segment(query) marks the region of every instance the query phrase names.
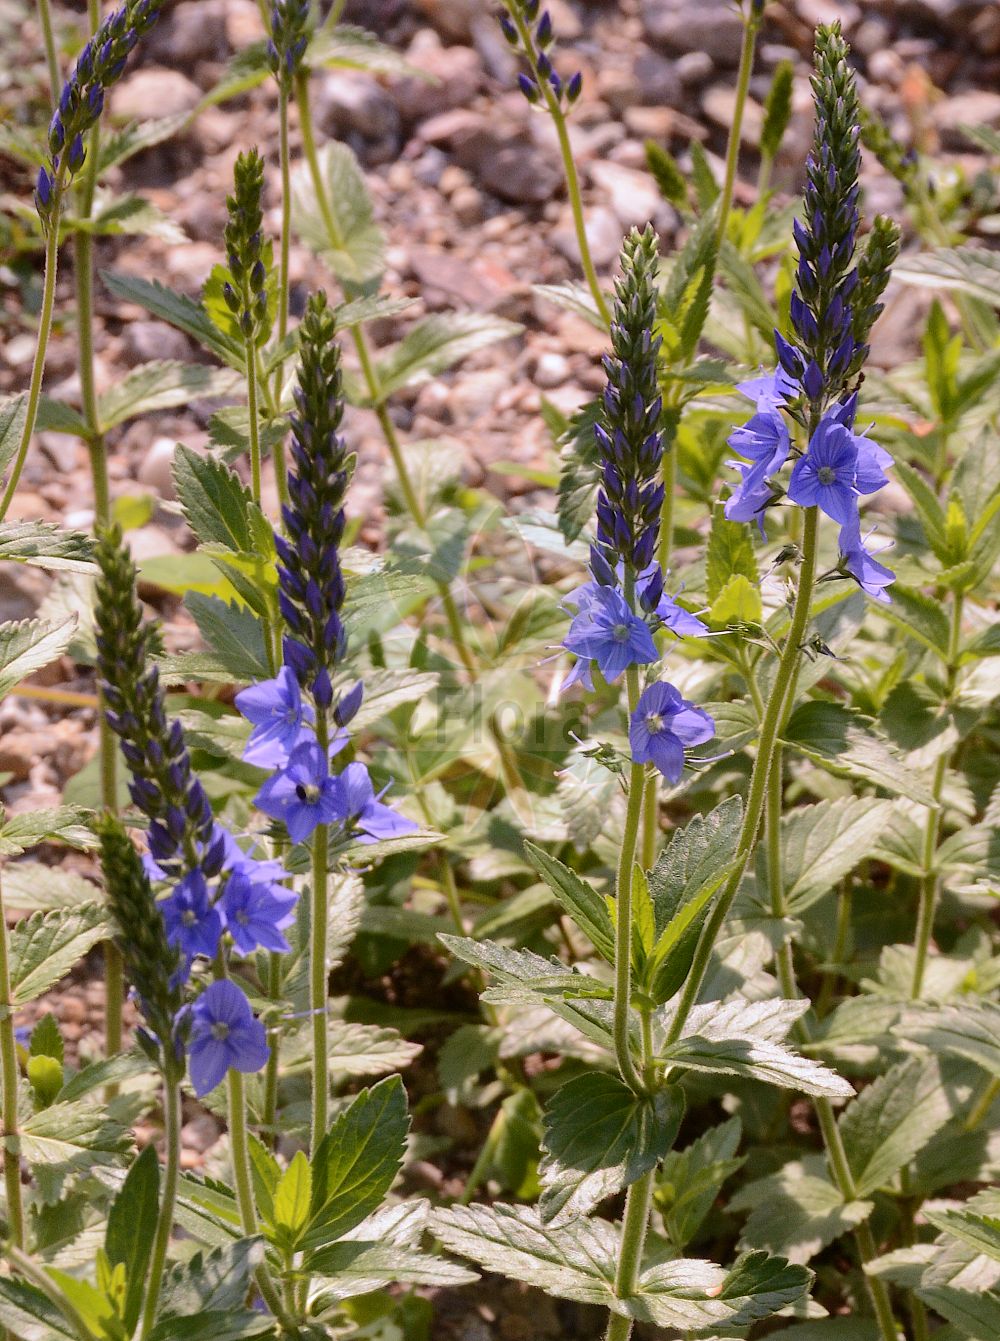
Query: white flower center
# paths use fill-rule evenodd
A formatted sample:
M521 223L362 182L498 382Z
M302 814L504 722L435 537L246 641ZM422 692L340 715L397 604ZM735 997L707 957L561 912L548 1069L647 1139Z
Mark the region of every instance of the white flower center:
M230 1031L228 1024L222 1021L215 1021L211 1027L211 1031L213 1038L219 1041L224 1041L228 1038Z
M828 486L834 483L836 479L836 472L831 466L821 466L817 472L817 477L820 484Z
M651 712L646 715L646 726L650 734L656 734L662 731L665 726L664 717L659 713L655 712Z

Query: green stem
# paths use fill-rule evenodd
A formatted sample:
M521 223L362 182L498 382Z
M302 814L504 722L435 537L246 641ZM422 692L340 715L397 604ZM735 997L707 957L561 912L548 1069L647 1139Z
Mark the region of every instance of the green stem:
M650 1170L630 1186L627 1195L614 1289L617 1298L627 1298L635 1292L641 1267L641 1260L648 1223L656 1170ZM629 1317L612 1312L606 1334L606 1341L627 1341L632 1332L633 1320Z
M849 875L841 883L838 893L837 912L832 961L834 965L845 964L849 948L853 903L853 886L852 879ZM817 1016L821 1019L828 1013L839 984L839 972L829 970L825 975L815 1007Z
M541 91L556 131L582 268L597 311L605 325L611 325L611 312L597 276L587 236L580 184L563 109L548 80L538 72L538 55L531 31L517 3L507 3L508 12L516 27L535 82Z
M22 1249L25 1244L25 1227L20 1174L20 1142L18 1124L18 1070L14 1026L7 925L2 893L0 889L0 1084L2 1088L0 1115L7 1213L12 1243Z
M741 133L753 64L759 20L752 12L747 12L744 18L744 29L736 91L736 99L729 133L724 182L720 200L717 239L717 244L720 249L726 237L729 214L731 210L741 142Z
M751 776L734 867L699 938L692 964L666 1040L669 1045L680 1037L689 1014L697 999L708 968L715 943L728 915L755 844L766 798L767 785L778 737L784 720L787 697L796 678L801 646L807 625L815 575L818 532L817 508L806 508L801 565L791 621L760 731L756 758Z
M256 348L251 341L245 341L245 348L249 423L249 436L251 471L251 490L254 501L260 506L262 493L262 472L258 409L258 397Z
M274 1144L276 1137L275 1128L277 1109L281 1031L279 1027L272 1031L269 1041L270 1049L265 1071L263 1114L264 1134L269 1144ZM271 951L268 956L268 973L267 994L270 1001L277 1003L281 1001L282 987L282 953Z
M1000 1093L1000 1078L992 1077L969 1113L964 1124L966 1131L975 1131L986 1117Z
M181 1093L179 1079L173 1075L164 1076L164 1096L163 1103L166 1158L163 1188L149 1268L148 1282L139 1340L145 1341L155 1322L157 1308L173 1225L180 1171Z
M258 1228L250 1167L244 1079L242 1073L230 1067L227 1077L229 1133L236 1200L244 1237L254 1237L258 1232ZM288 1321L282 1302L272 1280L266 1264L262 1263L255 1272L255 1279L262 1297L275 1316L284 1323Z
M414 523L421 530L426 530L427 516L413 485L396 430L383 399L378 377L362 327L355 325L350 332L367 390L391 457L406 509ZM295 81L303 149L325 229L334 247L342 248L343 239L330 207L321 173L313 129L307 75L300 72ZM437 582L437 586L455 647L466 670L471 675L475 674L475 662L466 643L458 610L447 582Z
M920 998L932 934L938 895L938 877L934 865L941 824L941 801L952 752L946 750L936 762L931 789L935 804L928 812L923 838L922 861L923 874L921 878L915 944L914 970L911 986L911 997L916 1000ZM952 697L956 681L963 607L963 598L960 592L955 595L952 611L948 655L945 665L947 680L948 700Z
M62 1314L81 1341L93 1341L94 1334L74 1305L47 1272L19 1247L8 1241L2 1246L6 1260L11 1267L44 1294L47 1298Z
M60 199L62 188L62 178L58 177L53 187L53 201L46 242L44 282L38 337L29 386L26 419L8 482L0 504L0 522L5 518L19 483L34 430L41 393L46 353L52 325L58 262Z
M314 1154L327 1131L329 1100L329 1076L327 1010L328 980L327 958L328 890L328 825L322 824L317 827L313 838L310 937L310 1009L312 1024L313 1058L312 1115L310 1151ZM325 759L328 749L328 725L325 713L320 709L317 714L317 740Z
M289 318L291 202L288 93L283 85L279 93L279 157L282 195L281 214L281 231L279 261L278 312L277 332L279 344L287 337ZM280 405L284 362L283 358L278 364L275 373L275 400Z
M49 0L37 0L38 16L44 42L53 110L58 104L62 86L62 78L58 58Z

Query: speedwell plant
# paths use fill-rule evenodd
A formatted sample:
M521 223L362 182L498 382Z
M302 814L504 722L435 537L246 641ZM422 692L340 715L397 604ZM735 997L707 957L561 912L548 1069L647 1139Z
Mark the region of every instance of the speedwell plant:
M312 72L328 66L410 74L397 53L308 0L260 3L261 39L239 54L204 106L265 85L275 97L277 161L248 145L237 155L213 272L198 299L94 264L94 240L123 230L177 236L152 202L111 192L108 172L179 129L177 118L111 129L104 102L169 4L130 0L108 14L93 0L67 76L55 32L67 18L38 0L52 109L0 145L25 171L17 217L45 257L37 347L28 388L0 403L0 557L57 572L40 618L0 625L0 690L96 713L100 748L58 809L7 815L0 826L0 1327L19 1341L129 1341L437 1337L479 1269L566 1301L566 1335L784 1338L788 1341L985 1341L999 1335L1000 964L993 913L1000 884L996 563L1000 550L999 295L988 250L967 244L970 200L935 197L930 164L902 152L861 106L848 48L836 23L815 34L813 139L800 198L786 203L769 185L791 112L792 67L780 64L765 102L756 204L736 205L741 130L765 5L747 2L730 140L721 179L696 141L684 167L651 141L647 165L681 225L671 254L650 225L627 234L614 277L601 277L588 248L585 201L567 127L587 90L540 0L505 0L498 17L531 115L550 118L563 163L584 283L544 287L545 298L587 318L604 341L601 394L570 418L544 407L554 446L534 508L508 517L439 444L403 441L391 397L520 328L479 313L425 316L377 354L367 327L399 318L408 304L383 290L385 241L357 161L345 145L317 142L310 106ZM111 498L106 460L125 421L201 397L215 402L207 451L177 444L173 477L193 552L136 564L128 549L135 499ZM94 536L18 519L18 488L37 428L80 437L92 463ZM206 359L147 364L98 394L91 319L97 286L187 333ZM387 449L388 532L382 556L358 546L349 405L373 410ZM93 949L106 994L103 1048L69 1061L57 1016L38 1004ZM878 370L876 325L890 281L939 287L912 364ZM44 394L62 250L72 250L80 404ZM896 223L864 216L862 146L901 183L917 242L903 248ZM175 654L143 600L182 597L203 647ZM65 654L94 673L86 695L31 684L31 674ZM296 235L314 254L319 283L294 319L289 246ZM192 1160L181 1129L198 1112L227 1134ZM59 843L94 854L87 868L49 864Z

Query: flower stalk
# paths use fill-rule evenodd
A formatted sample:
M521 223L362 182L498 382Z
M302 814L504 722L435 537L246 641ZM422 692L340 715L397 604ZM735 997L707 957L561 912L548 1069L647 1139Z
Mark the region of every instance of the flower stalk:
M18 1111L18 1070L14 1024L8 934L2 892L0 888L0 1084L2 1091L0 1118L7 1216L10 1227L10 1238L15 1247L23 1249L25 1245L25 1225L21 1183Z

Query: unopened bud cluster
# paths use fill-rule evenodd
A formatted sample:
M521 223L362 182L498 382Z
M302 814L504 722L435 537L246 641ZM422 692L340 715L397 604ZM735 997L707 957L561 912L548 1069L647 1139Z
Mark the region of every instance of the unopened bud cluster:
M50 215L59 184L79 171L86 158L84 136L97 122L103 109L106 90L123 75L128 56L139 40L156 22L165 0L128 0L105 20L84 47L68 80L64 86L48 132L49 163L39 170L35 196L36 207L43 221Z
M582 90L582 74L578 71L566 80L556 73L549 53L555 39L551 16L548 10L541 10L540 0L509 0L507 12L501 14L499 20L502 32L508 44L526 58L531 69L530 73L522 72L519 76L519 86L526 99L533 105L539 104L549 95L566 108L571 107L578 99Z
M287 92L300 68L308 43L309 0L275 0L271 10L271 34L268 44L268 58L271 69L280 86Z
M263 220L262 204L264 161L254 148L238 156L234 171L234 193L227 197L228 218L224 233L229 277L223 288L224 301L236 318L246 342L257 346L267 340L270 324L268 306L268 275L264 257Z

